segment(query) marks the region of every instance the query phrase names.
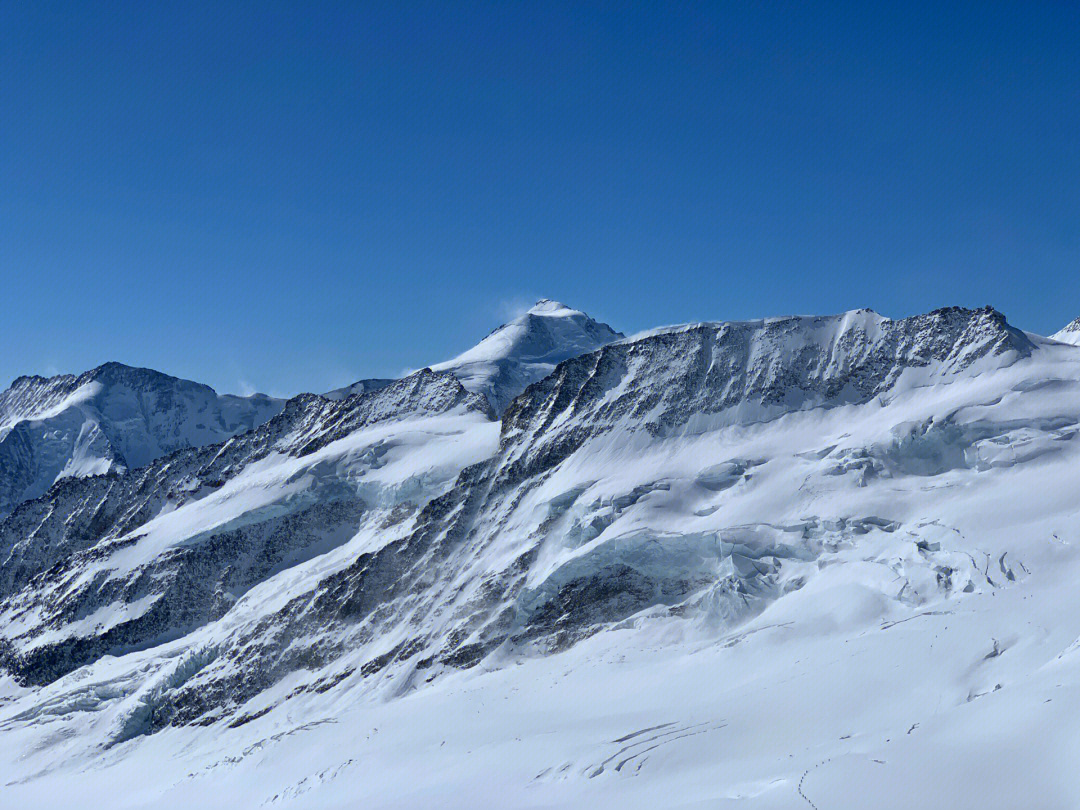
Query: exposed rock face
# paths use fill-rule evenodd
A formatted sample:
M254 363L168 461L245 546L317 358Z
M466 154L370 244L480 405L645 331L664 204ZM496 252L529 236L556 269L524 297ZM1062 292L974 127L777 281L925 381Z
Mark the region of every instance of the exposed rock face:
M889 392L906 372L924 375L923 383L945 380L986 357L1010 361L1029 356L1034 347L1023 333L1009 326L1001 314L991 309L971 310L952 308L901 320L888 320L866 309L831 317L798 317L677 327L631 341L621 342L566 363L513 404L505 415L507 430L527 430L543 442L557 441L552 434L539 438L552 425L572 418L575 430L603 431L620 422L659 435L675 430L696 430L704 426L761 421L796 410L864 402Z
M216 443L260 425L282 409L283 401L262 395L246 397L219 395L207 386L152 371L109 362L84 374L52 377L19 377L0 397L0 516L9 513L19 502L42 495L56 480L143 466L160 457L182 449Z
M0 663L24 684L43 685L103 657L173 643L184 645L179 664L163 663L141 682L138 705L111 736L113 743L171 725L249 720L264 692L288 677L298 678L294 693L326 691L349 679L401 694L449 669L558 651L594 634L644 616L682 617L725 628L753 615L867 542L905 551L884 555L901 598L917 605L990 587L968 552L923 539L918 528L846 504L842 513L784 516L753 512L753 493L788 493L789 479L798 491L850 493L888 477L937 476L1017 463L1017 423L953 406L941 414L912 393L961 387L982 374L1002 374L1039 350L996 311L952 308L894 322L866 310L837 316L689 325L609 344L607 332L581 327L606 345L561 363L507 405L500 426L491 408L512 384L500 362L475 361L492 372L459 382L463 362L449 373L424 370L387 386L338 400L301 395L262 427L214 446L177 452L140 469L57 483L43 498L20 505L0 526ZM1076 432L1070 415L1027 420L1023 442L1029 457L1057 452ZM544 304L506 338L536 347L533 373L548 361L545 319L582 326L559 305ZM821 425L842 410L851 427L823 446Z

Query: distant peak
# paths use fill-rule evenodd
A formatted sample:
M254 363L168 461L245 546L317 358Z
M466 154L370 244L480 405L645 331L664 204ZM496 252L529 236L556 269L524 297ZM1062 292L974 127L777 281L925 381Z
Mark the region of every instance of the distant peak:
M201 386L201 384L183 380L153 369L131 366L115 361L108 361L91 370L86 372L78 377L81 382L92 380L101 381L107 384L117 383L140 384L167 382L179 382Z
M550 373L558 363L595 350L624 336L606 324L596 321L585 313L550 299L542 298L528 311L492 331L481 342L451 360L432 366L435 371L451 371L469 392L485 394L496 413L501 413L506 404L532 383Z

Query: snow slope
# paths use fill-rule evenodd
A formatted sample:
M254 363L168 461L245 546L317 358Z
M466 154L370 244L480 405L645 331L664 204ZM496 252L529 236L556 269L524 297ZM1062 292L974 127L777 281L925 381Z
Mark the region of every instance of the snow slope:
M283 401L257 394L247 397L220 395L207 386L144 369L133 368L117 363L108 363L83 374L51 377L19 377L6 391L0 392L0 516L8 513L21 501L41 496L56 480L104 473L110 470L143 466L157 458L180 449L207 445L250 430L280 411Z
M896 321L868 312L664 328L569 359L524 390L495 422L488 403L451 374L425 370L386 387L337 401L298 396L261 428L217 446L177 453L140 470L60 483L0 522L0 740L0 785L12 804L55 808L92 794L118 807L596 807L1076 807L1074 713L1080 706L1080 519L1073 472L1080 461L1080 358L1073 347L1013 329L997 311L952 309Z

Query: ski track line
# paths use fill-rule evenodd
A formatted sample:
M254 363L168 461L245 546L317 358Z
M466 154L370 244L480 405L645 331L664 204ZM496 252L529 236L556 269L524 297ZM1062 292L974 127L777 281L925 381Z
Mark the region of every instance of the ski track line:
M804 771L797 786L797 793L815 810L819 810L818 806L807 796L803 790L803 785L806 778L809 774L812 771L831 761L832 757L829 757Z

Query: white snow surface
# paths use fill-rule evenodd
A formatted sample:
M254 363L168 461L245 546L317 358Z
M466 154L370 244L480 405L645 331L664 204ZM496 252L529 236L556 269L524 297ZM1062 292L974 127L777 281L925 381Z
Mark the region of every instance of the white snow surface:
M542 298L524 314L499 327L474 347L448 361L430 366L433 371L449 371L457 376L467 390L485 395L497 413L501 413L507 404L530 384L548 375L559 362L590 352L624 336L606 324L597 322L584 313L552 300Z
M894 322L863 310L830 318L695 325L630 338L561 366L512 404L499 424L466 400L445 407L411 406L298 456L284 439L208 493L166 509L88 555L50 586L49 609L82 581L135 580L161 559L273 510L293 514L333 492L366 505L357 525L275 569L231 602L227 612L180 636L97 657L45 685L0 680L0 794L6 807L69 807L95 797L113 808L1040 808L1080 807L1080 352L1055 340L1005 330L989 312ZM194 684L211 696L217 679L261 655L257 640L304 606L341 591L342 576L379 552L404 559L425 515L467 514L469 531L385 610L381 634L349 636L351 625L307 626L320 647L351 639L339 656L311 657L223 713L200 715L197 724L153 724L168 695ZM501 596L499 575L527 558L521 590L510 590L515 629L562 610L553 632L566 643L547 644L532 637L493 646L472 667L428 660L429 650L484 636L470 606ZM101 633L152 607L152 600L114 601L87 616L39 615L43 603L23 600L36 586L2 602L5 636L28 648ZM491 336L451 369L470 391L498 399L498 358L516 355L530 326ZM960 319L963 337L930 356L935 332ZM392 591L392 581L363 579L360 594L367 601ZM536 317L574 321L579 314L548 302ZM422 637L429 647L413 654L395 644ZM584 619L588 633L558 636L559 630ZM360 395L382 404L396 387Z

